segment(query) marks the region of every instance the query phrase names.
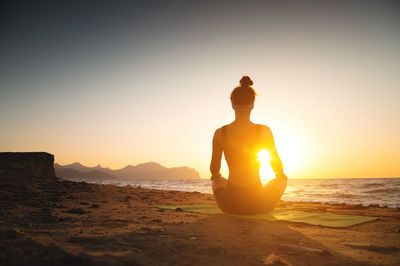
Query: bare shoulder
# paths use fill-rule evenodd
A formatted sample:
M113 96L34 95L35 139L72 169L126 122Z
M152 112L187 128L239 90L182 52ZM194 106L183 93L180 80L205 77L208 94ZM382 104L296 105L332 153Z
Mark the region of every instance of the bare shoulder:
M215 130L213 140L214 138L214 142L220 142L222 138L222 134L223 128L224 126L221 127Z
M216 135L220 135L218 136L222 135L224 130L227 130L227 127L231 125L232 124L227 124L220 127L221 128L216 129L214 134Z
M272 135L272 133L269 127L265 125L261 124L256 124L260 129L263 133L263 134L268 135Z
M215 131L214 136L221 136L222 134L222 128L224 127L219 127L221 128L217 128Z

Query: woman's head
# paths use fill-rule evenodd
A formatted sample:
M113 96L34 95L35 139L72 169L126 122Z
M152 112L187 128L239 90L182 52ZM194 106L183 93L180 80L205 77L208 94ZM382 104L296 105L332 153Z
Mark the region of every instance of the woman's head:
M253 108L256 94L254 90L251 86L253 85L253 81L247 76L243 76L240 81L240 86L235 88L232 92L230 97L232 104L233 109L237 111L248 111L252 109Z

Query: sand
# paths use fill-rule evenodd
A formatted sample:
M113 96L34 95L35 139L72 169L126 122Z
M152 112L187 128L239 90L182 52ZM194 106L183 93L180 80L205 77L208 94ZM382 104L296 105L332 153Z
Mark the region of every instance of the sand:
M194 192L168 191L81 183L50 181L46 182L40 181L21 182L1 180L0 191L0 265L370 265L400 265L400 209L388 208L336 205L313 203L295 203L279 202L281 207L296 210L358 215L379 216L379 220L346 228L333 228L281 221L253 220L227 216L183 212L178 210L161 210L156 206L165 205L185 205L199 203L216 204L213 195Z

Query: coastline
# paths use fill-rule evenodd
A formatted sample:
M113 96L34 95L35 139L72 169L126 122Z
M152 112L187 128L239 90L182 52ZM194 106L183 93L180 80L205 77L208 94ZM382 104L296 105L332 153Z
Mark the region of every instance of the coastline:
M185 205L202 203L215 204L214 195L203 193L160 190L92 184L80 182L62 181L24 180L20 182L14 180L2 180L1 189L0 262L5 265L27 264L32 265L52 264L63 265L253 265L339 265L343 264L360 265L376 264L395 265L400 262L400 210L392 208L297 202L280 202L278 206L288 209L315 212L329 212L339 214L378 216L379 220L345 228L334 228L282 221L253 220L226 216L184 212L177 210L161 210L156 206L171 205Z
M400 178L387 179L383 178L361 179L327 179L289 179L287 188L281 199L287 202L305 202L354 205L377 206L395 208L400 207L398 199L400 198ZM106 180L100 179L72 178L66 179L67 180L79 182L85 182L101 184L112 184L118 186L127 186L153 189L187 191L192 192L197 191L203 193L213 193L209 179L201 180L188 179L184 180L145 179Z

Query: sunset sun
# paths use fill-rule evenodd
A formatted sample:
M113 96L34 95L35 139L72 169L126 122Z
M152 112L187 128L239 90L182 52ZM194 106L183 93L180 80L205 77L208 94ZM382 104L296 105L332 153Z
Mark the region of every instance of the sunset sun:
M262 183L266 183L267 182L274 177L274 173L270 165L270 154L267 150L263 149L262 150L258 152L257 156L259 161L260 161L260 168L259 172Z

